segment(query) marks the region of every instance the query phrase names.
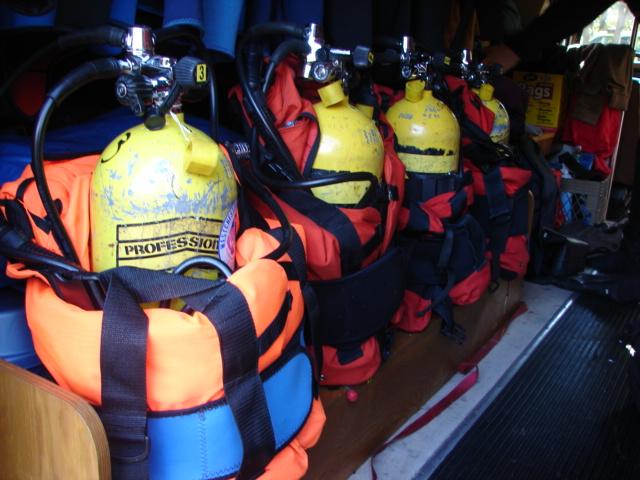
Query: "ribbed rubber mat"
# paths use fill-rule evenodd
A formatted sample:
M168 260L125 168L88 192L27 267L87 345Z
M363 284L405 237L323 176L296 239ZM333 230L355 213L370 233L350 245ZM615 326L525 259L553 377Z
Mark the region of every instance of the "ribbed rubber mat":
M439 480L562 479L640 479L640 415L632 403L627 382L627 364L629 356L625 350L624 337L627 319L640 317L640 306L620 306L599 298L582 296L577 298L518 371L513 378L445 459L430 478Z

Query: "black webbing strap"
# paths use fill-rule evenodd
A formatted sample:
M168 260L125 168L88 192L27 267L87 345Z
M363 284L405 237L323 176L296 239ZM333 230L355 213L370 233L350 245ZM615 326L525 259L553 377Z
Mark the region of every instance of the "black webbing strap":
M309 218L322 228L331 233L336 239L340 247L341 275L346 275L359 269L364 258L363 251L357 231L351 221L340 209L317 198L309 192L300 190L288 190L279 192L278 196L290 206Z
M492 252L491 267L492 280L497 280L500 270L500 255L505 251L511 223L513 207L513 200L509 199L505 191L505 186L501 175L500 168L494 167L484 174L483 177L488 208L488 212L490 231L488 249Z
M445 287L435 286L431 291L433 296L432 299L431 310L440 317L442 321L441 326L441 334L452 339L457 343L462 343L466 336L465 332L463 327L455 322L453 316L453 305L450 297L448 293L453 286L453 282L450 278ZM419 312L422 316L426 311Z
M468 201L467 192L463 189L461 189L450 199L451 211L452 212L451 217L453 219L457 219L461 217L465 212L467 207Z
M223 369L223 380L225 395L238 427L243 447L243 460L236 479L253 479L263 473L266 466L275 454L275 438L266 400L264 389L258 371L258 363L259 355L255 329L249 308L244 297L238 288L228 282L221 285L219 289L209 298L197 297L192 300L184 298L191 307L204 313L214 326L219 336Z
M512 200L513 210L509 234L511 235L527 235L529 228L529 192L528 188L524 187L517 191Z
M453 252L454 246L454 236L455 232L450 228L445 229L445 233L437 265L439 269L446 269L449 267L451 256Z
M35 236L29 220L29 214L21 202L15 199L0 199L0 206L5 206L5 216L8 222L29 238L33 238Z
M317 155L321 140L321 131L318 122L317 118L309 112L304 112L298 117L307 119L316 125L317 134L312 145L307 158L303 167L302 174L304 178L309 178L311 174L313 164Z
M292 239L289 246L288 254L292 261L290 262L280 262L287 274L289 280L299 280L304 302L304 324L305 342L313 348L314 356L314 395L317 399L318 391L318 386L321 375L323 363L323 355L320 328L320 309L317 297L315 292L307 280L306 259L303 242L297 233L293 228ZM268 232L277 239L281 240L283 233L281 227Z
M408 222L406 227L409 231L418 232L428 232L430 228L430 218L428 214L421 208L420 204L414 202L408 206L409 211L409 215Z
M101 273L100 278L108 287L104 310L101 343L102 404L101 415L109 439L113 462L113 478L118 479L147 479L148 440L146 433L146 350L148 327L148 319L139 304L177 298L182 298L189 307L206 315L212 323L219 336L223 368L223 379L225 395L238 427L243 446L243 461L236 479L254 478L261 474L275 452L275 440L262 383L258 374L258 342L250 311L245 299L239 289L229 282L219 281L215 282L130 267L122 267Z
M443 193L454 192L458 190L462 184L462 177L456 174L426 174L408 173L405 185L405 198L404 202L406 206L416 203L421 203L431 199Z
M376 334L386 327L402 301L405 288L406 257L398 248L391 248L384 256L365 268L348 276L333 280L317 281L311 282L318 298L321 318L322 343L339 348L343 346L357 344Z
M409 210L409 220L407 226L409 230L420 232L429 231L430 221L429 216L421 207L422 203L443 194L450 193L455 193L449 200L451 207L451 219L456 219L463 213L467 205L467 196L463 187L470 182L470 176L466 174L420 174L410 173L406 182L404 204Z
M292 296L290 292L287 292L284 301L274 319L258 338L258 352L261 357L273 344L282 333L286 324L288 314L291 309L292 301Z
M237 209L239 216L239 229L236 235L239 237L246 230L252 227L258 228L264 231L268 231L270 227L264 218L255 208L248 199L248 194L244 188L238 188L237 205Z
M435 310L442 302L446 303L450 291L453 287L456 281L456 277L455 272L451 271L449 263L454 246L454 234L453 230L447 229L444 237L440 243L440 249L437 263L425 280L421 283L425 285L429 285L429 280L437 280L431 283L432 288L431 305L422 311L417 312L417 316L422 316L430 309ZM433 274L434 271L438 273Z
M111 270L102 277L108 280L108 288L104 306L101 337L100 362L102 393L100 416L108 438L112 463L112 477L117 480L148 479L148 464L149 442L146 432L147 403L146 398L146 360L148 325L148 318L139 305L139 299L132 293L127 281L122 279L117 271Z
M17 200L23 201L27 188L35 181L35 177L30 177L28 178L27 178L21 182L16 190L16 192L15 196Z
M353 345L342 345L336 349L336 354L338 359L338 363L343 366L351 363L362 357L364 353L361 347L361 344L357 344Z
M442 318L441 334L452 338L459 343L464 339L464 330L454 322L452 304L449 294L458 279L452 264L456 242L457 231L450 227L446 227L444 237L417 240L413 249L409 267L409 281L410 289L426 299L430 299L431 303L428 307L416 312L416 317L421 317L431 310ZM458 252L458 254L465 255L469 252Z
M362 247L363 259L368 258L381 244L384 238L385 229L383 221L375 226L374 234L372 236Z
M34 177L29 177L22 181L17 188L15 196L16 201L14 205L7 207L12 211L7 214L8 219L13 225L18 225L23 229L24 233L33 237L33 232L27 217L31 217L33 221L39 229L46 233L51 233L51 226L47 217L40 217L25 209L23 205L24 197L29 186L35 181ZM55 199L54 204L59 214L62 213L63 204L59 199ZM25 225L29 228L24 230Z
M500 168L492 168L489 172L483 175L486 196L487 198L489 210L489 219L492 220L506 215L510 215L512 209L509 203L505 188L504 182L501 175Z

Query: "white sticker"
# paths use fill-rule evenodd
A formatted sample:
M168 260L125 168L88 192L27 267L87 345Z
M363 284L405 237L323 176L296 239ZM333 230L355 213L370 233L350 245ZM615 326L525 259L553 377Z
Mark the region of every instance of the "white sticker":
M237 228L237 208L235 202L223 222L221 227L219 239L219 258L233 270L235 267L235 248Z

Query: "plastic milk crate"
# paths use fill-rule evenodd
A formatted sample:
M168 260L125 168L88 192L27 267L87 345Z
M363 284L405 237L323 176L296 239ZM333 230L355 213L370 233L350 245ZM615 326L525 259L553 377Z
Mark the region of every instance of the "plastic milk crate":
M597 224L603 222L606 217L610 187L610 177L602 181L570 179L563 178L561 181L561 201L563 214L567 223L579 220L587 224Z

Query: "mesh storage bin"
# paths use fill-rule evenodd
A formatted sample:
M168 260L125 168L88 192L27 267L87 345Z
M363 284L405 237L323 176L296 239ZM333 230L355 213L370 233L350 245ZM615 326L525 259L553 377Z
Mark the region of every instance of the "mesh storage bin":
M562 209L566 222L581 221L587 224L597 224L602 222L606 219L610 182L610 176L607 180L599 181L569 179L563 178L561 182L561 199Z

